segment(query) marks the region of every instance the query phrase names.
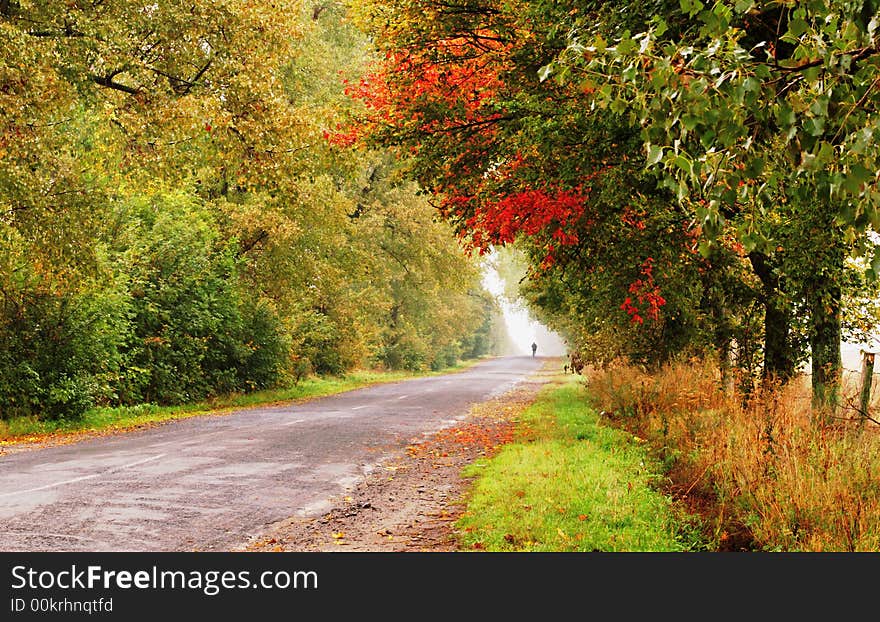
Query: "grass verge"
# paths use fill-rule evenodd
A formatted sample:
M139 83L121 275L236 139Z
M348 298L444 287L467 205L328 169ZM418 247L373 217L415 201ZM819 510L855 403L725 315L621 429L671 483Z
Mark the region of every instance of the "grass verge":
M658 490L660 465L651 459L643 440L621 430L601 425L598 415L588 405L582 384L573 375L552 377L533 403L519 415L514 442L503 446L495 456L477 461L465 469L464 475L475 478L463 516L455 523L462 549L495 551L682 551L702 549L698 529Z
M417 377L434 376L465 370L486 359L472 359L442 370L426 372L362 370L349 373L343 377L310 377L290 387L262 391L246 394L228 395L197 403L171 406L160 406L153 404L142 404L131 406L94 408L85 413L81 418L69 420L41 420L37 418L19 418L0 422L0 447L53 440L74 440L79 436L116 432L187 417L223 414L242 408L289 402L298 402L336 394L378 384L399 381Z

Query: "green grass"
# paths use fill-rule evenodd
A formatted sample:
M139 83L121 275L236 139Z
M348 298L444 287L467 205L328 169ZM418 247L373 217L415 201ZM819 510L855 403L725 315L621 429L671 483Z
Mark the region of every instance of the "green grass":
M443 370L426 372L365 370L352 372L342 377L308 377L294 386L245 394L229 395L198 403L172 406L158 406L154 404L142 404L133 406L93 408L78 419L68 420L42 420L30 417L0 421L0 446L38 440L45 438L86 433L121 430L193 416L221 414L241 408L287 402L297 402L340 393L376 384L394 382L416 377L432 376L464 370L484 360L475 359L463 362Z
M659 465L651 461L645 446L640 440L625 432L600 425L598 415L587 406L582 385L571 375L549 383L539 394L535 402L520 414L515 442L504 446L494 457L475 462L464 471L466 476L475 477L464 514L457 522L461 548L494 551L683 551L701 548L696 531L659 490Z

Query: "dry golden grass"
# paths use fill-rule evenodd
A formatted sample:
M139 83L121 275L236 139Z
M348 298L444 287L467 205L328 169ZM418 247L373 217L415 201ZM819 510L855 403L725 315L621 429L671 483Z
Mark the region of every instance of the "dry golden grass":
M693 361L666 367L655 375L624 365L586 372L588 389L594 404L605 416L650 441L668 468L671 492L678 498L700 508L713 530L717 548L735 550L746 548L771 551L880 551L880 425L861 419L849 405L858 405L858 374L846 377L841 411L832 420L820 420L811 414L809 376L801 376L780 389L759 392L744 406L741 396L724 393L714 364ZM870 412L880 413L876 391Z

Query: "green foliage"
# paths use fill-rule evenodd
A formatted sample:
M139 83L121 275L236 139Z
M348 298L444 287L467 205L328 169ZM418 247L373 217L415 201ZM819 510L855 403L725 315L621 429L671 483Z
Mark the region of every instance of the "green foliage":
M376 364L419 369L483 351L475 332L485 329L485 307L464 292L481 290L475 260L465 257L448 228L433 221L431 208L416 186L401 180L394 162L386 153L337 148L325 139L350 112L343 79L356 82L370 53L368 41L346 18L344 5L308 6L296 2L282 12L269 2L198 1L185 5L146 6L124 2L61 5L44 1L0 3L0 241L0 417L74 418L93 405L183 402L304 382L310 374L342 374ZM412 345L400 358L382 355L397 339ZM392 322L392 309L399 309L400 324Z
M504 328L504 321L499 302L484 291L481 297L483 317L482 322L471 335L467 335L459 340L460 350L459 358L470 359L484 356L501 354L505 345L504 340L505 331L499 334L495 329L499 326Z
M51 418L76 417L93 404L110 397L112 381L123 360L122 349L126 335L126 300L119 287L107 279L84 282L79 289L73 289L55 275L44 272L45 264L29 256L29 245L22 235L11 228L0 225L0 293L0 419L42 413Z
M116 240L123 274L129 280L131 333L126 350L126 363L119 400L126 404L144 401L165 404L200 400L211 395L271 387L279 380L287 354L280 323L267 306L259 301L246 299L238 289L238 270L235 245L221 239L215 222L193 199L174 195L156 195L142 200L136 215L129 224L128 240Z
M237 374L235 384L238 390L248 392L272 388L283 380L288 371L290 354L290 340L279 317L267 301L256 301L244 299L239 309L242 317L242 329L241 338L243 342L244 352L236 367Z
M112 390L111 384L120 367L125 336L125 299L111 289L95 289L89 292L73 293L45 290L36 283L5 283L2 288L4 294L0 317L0 417L7 418L42 413L49 418L74 418L99 401L109 399ZM27 265L20 265L19 277L28 270Z
M824 1L804 3L752 2L682 2L679 14L655 16L644 28L620 33L612 40L590 33L573 33L564 50L543 74L569 81L588 76L595 86L587 103L593 110L612 110L640 129L647 164L693 216L710 240L732 233L743 246L762 281L768 314L806 308L814 377L829 374L827 381L838 382L840 357L835 345L841 330L845 256L872 257L878 253L874 235L878 205L875 107L878 70L873 3ZM803 355L795 335L773 336L768 322L767 357L789 360L778 372ZM779 350L794 350L794 357L770 350Z
M345 335L331 318L318 310L304 317L297 326L298 346L297 350L300 356L309 362L309 368L319 374L331 374L338 375L353 367L354 361L346 356L344 344Z

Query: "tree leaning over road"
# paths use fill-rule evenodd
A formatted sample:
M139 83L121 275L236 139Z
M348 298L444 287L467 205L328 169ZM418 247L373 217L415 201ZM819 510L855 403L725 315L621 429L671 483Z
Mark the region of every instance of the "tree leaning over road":
M412 175L435 196L438 209L473 249L484 253L490 246L516 243L527 255L532 268L524 294L532 300L543 320L567 335L572 345L603 359L621 353L650 364L659 364L692 343L712 339L708 313L693 313L693 298L699 299L705 261L692 251L694 231L665 191L640 169L636 130L615 116L595 116L582 106L578 89L539 80L537 69L564 49L565 38L553 25L569 11L523 1L512 8L488 1L451 7L431 2L367 3L363 10L368 28L372 28L386 57L350 93L364 102L364 123L359 129L383 145L396 145L413 162Z
M767 380L787 380L806 357L812 357L813 393L817 413L835 405L840 378L840 342L845 331L871 330L873 323L845 323L845 304L863 291L875 291L879 261L871 235L878 222L873 109L876 89L875 7L872 2L667 2L580 2L562 7L546 2L462 2L453 6L428 0L399 3L363 2L364 18L387 57L358 93L368 104L368 134L383 144L399 144L415 156L414 176L438 195L439 209L473 245L515 244L526 251L532 269L526 295L577 345L604 337L604 350L651 363L685 351L714 351L724 364L733 354L747 385L756 370ZM852 258L868 262L854 269Z

